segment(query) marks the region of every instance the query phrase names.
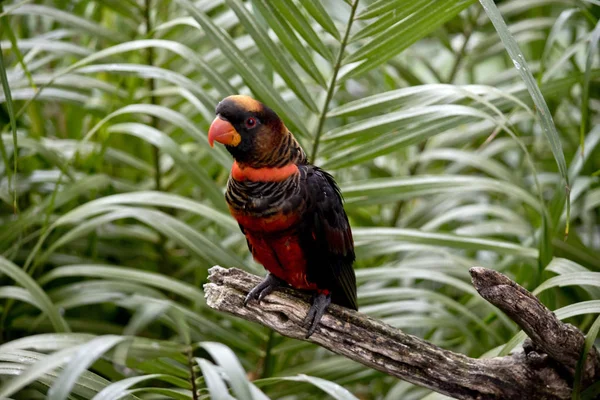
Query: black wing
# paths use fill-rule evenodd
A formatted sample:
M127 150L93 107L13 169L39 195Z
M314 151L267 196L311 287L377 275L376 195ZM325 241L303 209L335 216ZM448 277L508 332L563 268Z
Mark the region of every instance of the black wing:
M316 284L320 289L328 289L331 293L333 302L340 305L357 310L356 289L356 280L352 265L355 259L353 240L348 219L343 207L341 194L332 176L326 172L312 165L300 165L302 191L307 205L303 220L304 221L300 234L300 242L307 260L307 280Z

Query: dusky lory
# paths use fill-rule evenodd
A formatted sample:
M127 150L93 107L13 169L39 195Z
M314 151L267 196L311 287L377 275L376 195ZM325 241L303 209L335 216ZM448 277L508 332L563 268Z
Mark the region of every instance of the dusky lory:
M303 149L275 112L260 102L248 96L234 95L222 100L216 107L217 116L210 126L208 138L211 147L215 141L224 144L234 159L225 197L232 215L237 221L247 240L248 247L254 258L268 270L266 279L250 291L244 304L253 299L261 300L279 286L286 285L313 293L312 304L304 322L308 329L307 338L314 332L325 311L331 302L357 311L355 274L352 265L355 259L353 240L350 225L343 207L341 193L332 176L309 162Z

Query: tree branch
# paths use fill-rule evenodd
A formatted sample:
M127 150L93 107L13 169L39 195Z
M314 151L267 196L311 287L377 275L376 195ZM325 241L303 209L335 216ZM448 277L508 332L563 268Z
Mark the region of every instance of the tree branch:
M473 284L480 295L489 302L499 308L521 327L533 343L533 348L546 354L567 369L572 378L575 373L575 369L583 349L585 338L582 332L575 326L562 322L531 293L505 276L495 271L479 267L470 268ZM583 375L590 385L589 378L600 378L600 358L594 346L588 355Z
M475 359L446 350L360 313L332 304L313 335L308 340L329 350L387 374L459 399L504 399L517 398L540 399L569 399L571 394L572 372L583 343L583 334L575 328L562 323L531 294L498 272L481 268L472 268L471 272L475 286L484 298L507 312L532 338L536 347L548 353L539 355L539 351L518 352L509 356L486 359ZM285 336L305 341L306 328L302 324L309 307L307 295L291 289L281 289L268 296L259 304L253 300L244 306L243 301L248 291L261 281L259 277L234 268L228 270L217 266L210 269L209 283L204 286L208 306L266 326ZM598 352L589 355L584 384L600 378ZM546 332L550 329L556 329L556 333ZM562 353L565 344L569 348Z

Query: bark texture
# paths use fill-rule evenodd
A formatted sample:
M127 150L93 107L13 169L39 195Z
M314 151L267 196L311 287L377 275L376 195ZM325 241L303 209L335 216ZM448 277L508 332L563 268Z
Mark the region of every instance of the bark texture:
M486 359L475 359L449 351L360 313L332 304L323 318L316 331L308 340L343 356L385 373L458 399L570 399L574 371L584 340L584 335L576 328L560 321L530 293L497 271L477 267L470 270L474 286L485 299L500 308L528 334L532 341L524 346L525 351L520 351L509 356ZM261 278L238 269L226 269L217 266L210 269L209 282L204 286L207 304L211 307L266 326L285 336L305 341L306 329L302 324L309 307L309 296L289 288L278 290L267 296L259 305L255 300L244 306L243 302L247 292L260 282ZM583 388L600 379L600 359L596 350L592 349L586 363Z

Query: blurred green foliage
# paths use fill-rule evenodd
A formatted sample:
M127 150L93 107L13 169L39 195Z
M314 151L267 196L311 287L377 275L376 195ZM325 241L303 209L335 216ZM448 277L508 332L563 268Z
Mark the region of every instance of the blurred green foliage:
M233 93L251 94L276 110L315 162L334 174L342 188L357 247L356 269L360 311L439 345L475 357L507 353L524 339L515 324L478 296L470 284L468 269L476 264L504 272L535 294L559 316L587 332L600 312L600 70L598 51L600 8L596 0L507 0L494 3L490 0L311 0L185 0L21 1L4 2L0 11L2 91L0 157L0 397L68 399L242 398L431 399L443 397L386 376L310 344L281 337L262 327L208 309L201 290L210 266L240 267L261 275L264 269L251 260L242 234L227 211L222 194L232 160L223 148L210 149L205 136L218 100ZM599 329L595 323L589 344Z

